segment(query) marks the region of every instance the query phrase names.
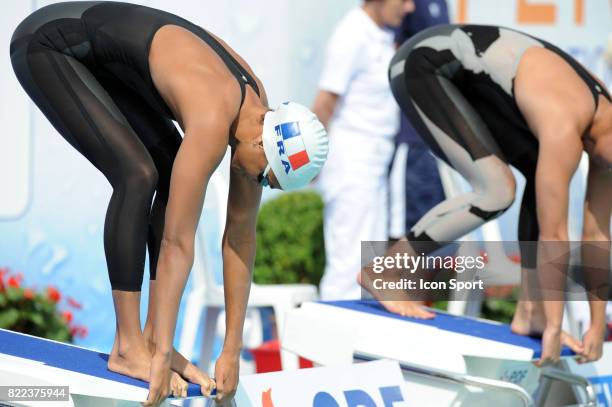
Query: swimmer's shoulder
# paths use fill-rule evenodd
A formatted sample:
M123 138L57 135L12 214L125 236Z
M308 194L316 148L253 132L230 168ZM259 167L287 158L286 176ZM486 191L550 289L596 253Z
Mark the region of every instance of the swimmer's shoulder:
M532 130L537 133L548 132L551 127L563 128L563 131L583 133L591 122L594 112L595 104L589 87L564 58L552 51L542 47L530 47L525 53L521 61L515 78L514 89L516 102Z
M268 106L267 98L264 86L262 82L251 67L243 57L232 48L222 39L209 31L207 32L218 41L237 62L246 70L256 83L260 98L264 103L265 106Z
M226 115L233 120L237 114L240 107L241 91L239 84L220 58L210 47L203 46L202 40L194 34L184 28L172 25L161 27L154 37L149 55L149 66L152 79L157 89L183 129L188 115L197 114L220 116Z

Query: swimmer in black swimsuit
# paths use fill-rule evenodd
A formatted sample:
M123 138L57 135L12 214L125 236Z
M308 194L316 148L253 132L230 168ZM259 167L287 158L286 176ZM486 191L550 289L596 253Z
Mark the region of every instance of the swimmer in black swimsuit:
M584 214L583 240L603 242L609 259L610 221L612 197L612 100L605 87L574 59L550 43L513 30L493 26L445 25L425 30L403 44L390 64L389 72L390 84L398 103L435 154L459 172L473 186L471 192L446 200L427 213L407 234L408 242L449 242L457 239L507 210L515 200L515 181L510 166L517 168L526 178L519 223L519 241L568 241L567 227L569 183L585 150L590 158L590 164ZM581 343L566 337L565 342L581 355L583 361L598 359L601 355L605 321L605 298L589 298L592 311L592 325ZM543 334L542 363L559 358L563 304L561 300L539 303L545 319L535 330ZM413 302L398 301L385 303L390 310L428 319L433 316ZM535 268L536 254L521 252L523 269ZM531 334L533 329L516 316L512 328L522 334ZM519 312L533 312L524 309L525 303L519 303ZM563 282L555 284L562 292Z
M11 64L21 85L63 138L105 175L113 189L105 221L104 246L117 319L117 334L107 367L112 370L151 382L148 404L157 404L169 394L170 369L201 385L205 394L214 383L172 348L178 306L194 257L194 239L208 181L230 145L232 153L228 209L223 248L227 319L227 333L222 353L216 364L216 384L220 400L230 398L237 386L239 353L255 251L255 222L263 184L288 190L307 184L321 169L327 154L327 134L314 114L296 103L284 103L276 110L269 110L265 90L245 61L220 39L200 27L170 13L138 5L116 2L63 2L43 7L26 18L15 30L10 45ZM140 331L139 306L146 247L150 256L151 295L144 333ZM174 395L184 395L185 384L175 377ZM182 138L172 121L177 121L184 133Z

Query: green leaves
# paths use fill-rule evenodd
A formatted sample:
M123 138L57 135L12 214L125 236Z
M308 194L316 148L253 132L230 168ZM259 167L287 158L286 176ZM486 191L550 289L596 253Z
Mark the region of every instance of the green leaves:
M488 298L483 302L481 312L483 318L494 320L505 323L510 323L514 315L517 303L518 295L518 291L516 288L510 297L497 299L498 298Z
M7 309L0 311L0 328L6 329L10 329L19 319L20 314L18 310L10 308L12 309Z
M254 282L261 284L277 284L308 283L318 285L323 273L325 264L325 254L323 234L323 202L317 193L310 192L285 193L263 205L259 213L257 227L257 253L254 272Z
M0 328L21 332L37 336L68 342L72 342L72 336L69 325L60 314L56 303L46 296L35 293L32 289L11 285L2 285L0 292Z
M13 302L15 302L19 300L23 297L23 290L19 288L8 288L5 292L6 297L8 301Z
M34 313L30 313L26 315L30 321L39 326L44 326L44 320L41 314Z

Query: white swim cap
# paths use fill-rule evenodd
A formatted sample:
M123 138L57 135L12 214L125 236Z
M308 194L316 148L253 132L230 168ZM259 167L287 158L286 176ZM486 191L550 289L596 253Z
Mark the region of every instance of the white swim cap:
M326 130L314 113L304 106L293 102L284 102L276 110L267 112L264 119L263 130L263 145L265 154L269 164L264 171L265 176L271 168L283 190L293 190L307 185L320 171L326 161L328 150L328 138Z

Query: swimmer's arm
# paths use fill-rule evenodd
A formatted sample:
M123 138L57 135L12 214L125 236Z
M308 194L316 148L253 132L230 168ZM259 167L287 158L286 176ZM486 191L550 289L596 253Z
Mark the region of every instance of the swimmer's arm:
M567 223L570 181L579 164L583 148L581 137L592 118L592 112L588 103L593 101L586 89L579 93L558 81L544 81L542 77L534 75L517 77L515 93L517 103L531 130L539 142L539 149L536 173L536 186L537 214L541 240L568 241Z
M335 111L339 97L339 95L335 93L325 90L319 90L317 95L313 104L312 110L317 116L326 129L328 127L329 122Z
M548 133L539 133L540 146L536 174L536 197L538 222L540 229L538 255L538 277L544 300L543 305L546 318L546 330L556 335L560 335L563 316L564 302L565 277L567 273L568 233L568 222L569 188L571 179L580 161L582 147L579 136L571 131L565 131L551 127Z
M612 173L598 166L591 160L589 169L584 207L582 241L597 242L582 246L582 262L586 288L589 294L591 321L591 326L598 327L603 331L606 321L605 312L607 295L609 287L610 236L610 219L612 212L612 200L608 198L612 196Z
M561 241L568 241L568 223L569 189L571 179L577 168L581 157L582 148L580 137L570 132L560 132L550 136L541 135L536 175L536 187L537 213L540 232L540 240Z
M157 268L157 285L160 289L157 294L157 317L155 323L156 355L167 358L171 354L177 315L181 298L194 258L195 235L201 212L209 179L221 161L227 149L227 135L229 131L229 121L219 113L211 114L216 110L209 110L207 115L199 115L199 119L194 123L187 122L184 138L173 164L168 202L166 210L164 228Z
M222 351L233 356L238 356L241 349L242 334L251 280L251 276L255 255L255 229L262 188L251 180L231 169L226 225L222 242L224 285L226 304L226 334ZM267 95L263 84L246 61L228 45L225 41L211 33L253 77L257 84L261 101L264 106L269 107Z
M262 189L256 182L232 170L230 174L230 183L226 225L222 243L223 265L226 317L226 329L223 352L233 356L238 356L242 346L242 334L248 299L256 251L256 223Z
M582 238L586 241L610 241L610 219L612 212L612 200L608 198L612 196L612 172L597 165L591 160L589 167L585 200Z

